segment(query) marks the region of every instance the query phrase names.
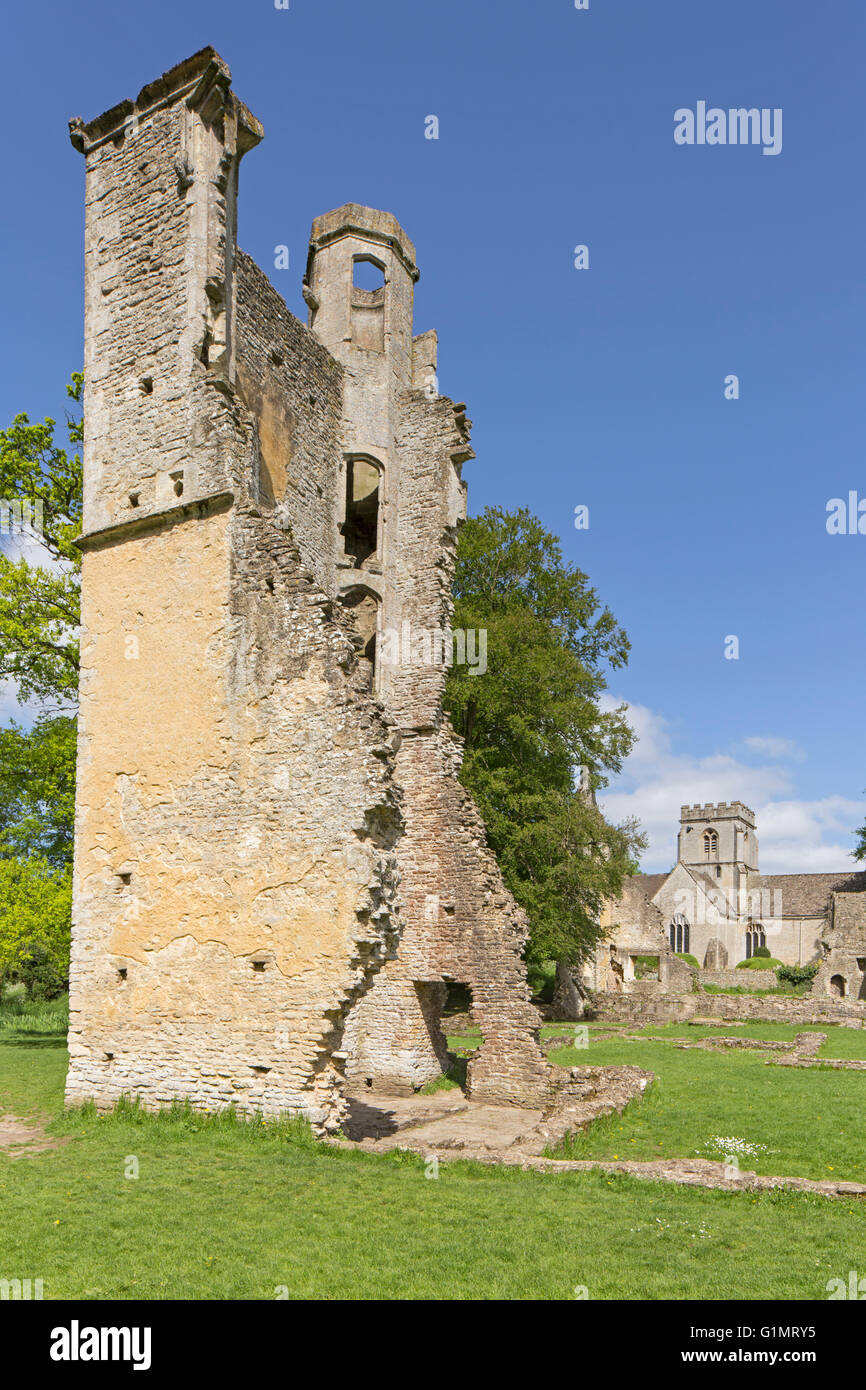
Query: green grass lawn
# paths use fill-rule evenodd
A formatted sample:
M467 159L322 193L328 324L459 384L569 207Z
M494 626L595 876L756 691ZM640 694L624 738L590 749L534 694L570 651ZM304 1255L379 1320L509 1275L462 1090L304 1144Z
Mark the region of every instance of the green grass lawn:
M422 1159L406 1155L376 1157L317 1146L298 1125L238 1123L225 1116L62 1113L65 1046L50 1019L33 1032L0 1015L0 1109L48 1119L50 1133L69 1138L64 1147L28 1158L0 1157L0 1278L43 1278L46 1298L272 1299L283 1285L292 1299L571 1299L579 1285L594 1299L825 1299L827 1282L865 1264L866 1205L797 1194L732 1194L683 1188L598 1173L541 1175L469 1164L441 1165L438 1180L427 1179ZM852 1104L866 1076L754 1068L752 1058L684 1052L662 1045L599 1042L562 1058L572 1062L636 1061L659 1072L658 1096L629 1112L612 1137L602 1124L584 1144L639 1157L680 1150L712 1122L719 1133L762 1136L783 1152L787 1172L796 1158L819 1174L823 1161L856 1165ZM832 1036L831 1055L861 1055L840 1048L866 1045L866 1033ZM818 1122L804 1099L821 1081L832 1083ZM805 1124L797 1146L793 1134L795 1112ZM140 1177L123 1176L134 1156ZM781 1154L768 1166L780 1171ZM730 1063L728 1083L720 1063Z
M862 1119L866 1096L866 1073L765 1066L768 1053L741 1049L717 1053L677 1049L670 1041L679 1037L692 1041L719 1033L740 1037L792 1041L801 1027L757 1023L742 1027L692 1027L674 1024L647 1028L645 1035L654 1041L637 1044L618 1039L591 1039L588 1049L561 1048L551 1056L557 1063L605 1065L638 1064L657 1075L652 1090L622 1116L606 1119L562 1145L557 1156L637 1159L721 1156L707 1148L713 1136L738 1137L760 1148L754 1156L741 1159L741 1166L765 1174L866 1181L866 1148ZM828 1034L819 1056L866 1058L866 1031L831 1027L812 1030Z

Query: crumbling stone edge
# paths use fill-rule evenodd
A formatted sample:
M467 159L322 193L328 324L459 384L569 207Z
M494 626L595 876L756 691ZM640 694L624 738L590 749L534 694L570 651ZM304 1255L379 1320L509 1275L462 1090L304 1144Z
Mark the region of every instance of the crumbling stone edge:
M816 1180L799 1177L764 1175L742 1169L733 1178L725 1162L698 1158L655 1159L650 1161L557 1159L546 1156L544 1152L606 1114L621 1114L629 1104L641 1098L656 1078L653 1073L631 1065L611 1067L574 1067L559 1081L557 1099L537 1123L504 1148L456 1141L438 1145L420 1137L413 1138L411 1124L398 1148L442 1163L470 1161L490 1166L499 1165L547 1175L595 1170L647 1180L733 1192L750 1192L786 1189L837 1198L866 1198L866 1184L837 1180ZM321 1143L376 1154L377 1144L369 1139L354 1141L328 1136Z

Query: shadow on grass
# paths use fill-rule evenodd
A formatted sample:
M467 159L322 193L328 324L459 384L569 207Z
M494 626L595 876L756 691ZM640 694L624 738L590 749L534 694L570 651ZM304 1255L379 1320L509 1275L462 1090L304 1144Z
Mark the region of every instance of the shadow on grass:
M449 1064L445 1074L446 1078L457 1085L465 1092L467 1083L467 1073L470 1057L460 1055L449 1052Z
M420 1088L419 1094L423 1096L435 1094L440 1091L459 1089L465 1094L467 1083L467 1070L470 1057L461 1056L449 1051L448 1056L448 1065L443 1074Z
M18 1030L0 1031L0 1047L6 1046L24 1048L54 1048L65 1049L67 1044L66 1033L61 1034L50 1032L42 1032L38 1033Z

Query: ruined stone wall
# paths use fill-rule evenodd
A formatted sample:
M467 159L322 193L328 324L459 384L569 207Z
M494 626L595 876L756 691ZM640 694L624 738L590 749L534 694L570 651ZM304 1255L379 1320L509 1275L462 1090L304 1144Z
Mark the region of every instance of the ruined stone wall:
M788 996L767 996L752 998L747 996L691 994L658 994L651 998L635 995L596 995L592 1001L592 1016L598 1020L626 1022L640 1025L649 1022L665 1023L698 1018L800 1024L816 1024L827 1023L850 1027L862 1027L866 1022L866 1002L817 999L814 995L799 998Z
M235 296L233 259L240 156L261 138L261 127L230 91L228 69L212 51L204 50L94 121L70 123L71 139L86 156L85 327L86 429L84 447L84 529L87 534L157 514L175 505L243 487L248 442L218 388L233 375L231 332Z
M850 949L860 952L866 951L866 891L855 892L836 892L832 893L831 926L834 940L843 941Z
M626 879L620 896L615 902L607 901L601 906L600 925L605 934L592 959L584 968L584 983L591 989L606 992L634 991L652 993L667 990L677 991L690 988L693 970L672 951L660 912L642 890L640 883L633 879ZM635 956L657 956L659 960L659 977L657 981L635 979Z
M544 1101L552 1085L520 957L527 924L504 886L476 809L458 781L460 747L441 711L445 668L409 650L376 671L348 600L360 587L384 625L428 632L448 626L457 524L466 511L460 467L471 454L465 409L435 395L436 335L413 336L414 247L390 214L349 204L315 221L306 293L311 326L300 325L256 266L236 248L236 199L240 156L262 137L261 127L231 92L228 68L205 49L96 121L71 123L87 166L85 511L81 699L72 954L69 1100L111 1105L125 1091L154 1106L175 1099L268 1114L300 1110L321 1129L334 1129L344 1113L343 1078L412 1087L440 1073L446 1055L438 1021L449 979L469 984L485 1043L469 1070L472 1094L518 1103ZM374 555L353 556L344 535L347 481L357 456L373 459L380 474L380 522ZM363 291L352 282L358 259L374 259L386 278L381 290Z
M813 986L813 993L826 996L866 999L866 891L852 892L832 892L828 925L820 943L821 961Z
M549 1070L537 1053L538 1012L531 1003L521 954L526 938L526 919L505 888L495 858L486 845L484 826L471 798L456 778L460 752L451 732L443 728L436 737L403 736L397 757L396 775L402 790L406 829L399 846L404 928L396 961L388 962L350 1018L346 1038L348 1076L357 1086L400 1091L419 1086L441 1074L444 1048L439 1022L446 980L468 984L472 993L471 1016L485 1041L468 1068L469 1094L505 1103L535 1103L548 1092L551 1082Z
M440 654L433 649L432 633L450 629L453 607L451 588L455 566L458 528L466 513L466 492L461 473L463 461L472 456L465 407L457 406L445 396L431 399L419 391L406 390L399 397L399 423L395 443L397 484L390 524L394 561L386 577L383 626L402 636L398 651L383 654L378 682L382 698L401 728L432 731L444 721L442 705L447 668ZM401 640L408 633L408 646Z
M74 122L74 139L87 157L86 533L84 537L81 688L67 1100L109 1106L125 1092L152 1106L179 1099L210 1108L234 1102L244 1112L301 1111L320 1129L336 1128L344 1114L342 1032L348 1012L394 945L399 928L394 847L402 828L388 730L360 675L347 618L314 581L278 509L261 510L262 442L271 464L280 434L257 399L244 401L233 332L236 292L231 192L237 173L239 110L221 60L207 50L89 126ZM312 469L335 439L339 369L310 343L287 408L299 417L301 382L307 395L306 442L287 456ZM163 183L149 187L152 164Z
M260 501L266 507L277 505L288 519L303 562L323 589L331 593L339 539L336 522L343 504L341 493L343 369L312 332L292 314L260 268L242 251L236 257L237 300L236 341L238 388L257 423L260 461Z
M305 579L290 539L254 513L226 513L175 523L85 556L82 709L68 1099L110 1104L124 1091L155 1105L180 1097L211 1108L228 1102L267 1114L299 1109L318 1125L333 1129L342 1117L340 1044L345 1015L395 941L396 844L400 822L385 728L357 677L350 637L332 618L330 602ZM127 659L129 635L135 637L135 659Z
M451 627L451 586L456 550L456 523L463 514L464 492L459 468L470 451L464 410L445 398L430 399L420 392L406 392L401 399L401 426L397 441L399 488L396 514L401 560L398 580L392 583L386 608L400 628L405 622L420 635L381 675L383 697L401 735L395 774L402 790L406 831L399 848L404 925L397 961L388 964L353 1014L347 1031L348 1077L360 1086L406 1089L435 1078L441 1071L444 1044L436 1015L448 980L470 986L473 1017L485 1041L468 1068L468 1094L505 1103L536 1103L549 1093L552 1076L536 1039L540 1018L532 1003L521 956L527 933L526 919L505 886L474 801L457 779L463 750L441 709L446 667L426 659L424 632Z
M752 970L744 969L712 970L704 968L699 973L697 977L701 985L710 984L725 988L738 987L745 990L758 991L776 987L778 982L775 970Z

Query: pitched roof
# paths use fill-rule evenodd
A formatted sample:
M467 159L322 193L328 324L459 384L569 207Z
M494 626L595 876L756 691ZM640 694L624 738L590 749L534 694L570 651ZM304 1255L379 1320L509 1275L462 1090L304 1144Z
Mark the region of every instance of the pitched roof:
M708 895L712 894L711 903L720 916L736 919L737 914L736 904L729 901L721 884L707 873L690 866L683 866L696 884L702 888Z
M750 883L750 888L781 893L782 916L786 918L797 917L820 917L829 906L830 894L834 891L857 892L866 891L866 872L848 872L840 874L836 873L760 875Z
M707 874L696 868L681 863L669 872L657 874L637 874L625 882L635 885L633 891L640 891L651 901L668 880L677 867L681 868L692 881L708 893L717 893L720 886L717 881ZM731 915L725 903L719 903L719 910L725 915Z
M651 900L670 876L672 870L664 873L648 874L636 874L626 881L634 884L636 889L644 893L648 900Z
M866 872L848 871L843 873L828 873L764 875L749 876L749 890L781 894L781 915L785 918L818 918L825 914L833 891L866 892ZM651 901L670 876L671 871L665 873L637 874L626 880L632 892L639 892ZM720 886L709 875L691 866L682 865L691 878L708 891L715 890ZM769 902L770 914L774 912L774 900Z

